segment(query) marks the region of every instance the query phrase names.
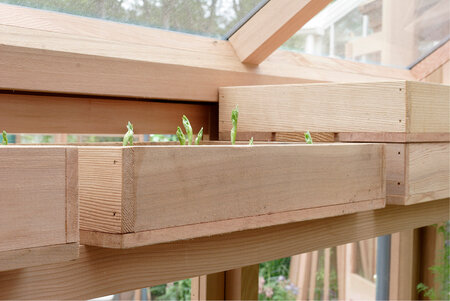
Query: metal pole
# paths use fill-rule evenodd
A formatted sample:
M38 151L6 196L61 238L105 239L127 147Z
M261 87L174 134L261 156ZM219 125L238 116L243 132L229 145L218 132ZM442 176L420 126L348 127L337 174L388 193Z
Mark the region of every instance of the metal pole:
M390 259L391 239L391 235L386 235L377 238L377 245L376 268L376 300L389 300L389 293L390 271Z

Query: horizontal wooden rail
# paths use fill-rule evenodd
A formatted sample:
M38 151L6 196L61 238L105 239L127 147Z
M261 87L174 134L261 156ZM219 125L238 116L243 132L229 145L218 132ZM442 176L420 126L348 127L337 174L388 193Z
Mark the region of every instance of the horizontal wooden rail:
M70 262L23 269L0 273L0 299L85 299L148 286L152 286L177 280L231 269L301 253L396 232L408 229L421 227L449 219L449 199L435 201L408 206L389 206L383 209L329 218L245 231L173 243L123 250L119 250L90 247L81 247L79 259Z
M218 101L217 88L223 86L343 81L370 81L384 79L414 79L409 70L405 70L283 51L276 51L273 55L258 66L247 66L241 63L230 43L221 40L99 20L16 6L0 4L0 31L2 39L0 47L0 89L103 95L160 99L203 101Z
M129 120L133 123L136 134L175 134L177 126L181 125L181 119L184 113L190 120L193 127L197 132L203 125L205 135L210 133L210 124L216 128L216 124L210 121L215 116L216 104L202 103L190 103L147 101L125 99L66 96L62 95L46 95L0 92L0 113L1 127L9 133L63 133L86 134L122 134L126 132L126 125Z

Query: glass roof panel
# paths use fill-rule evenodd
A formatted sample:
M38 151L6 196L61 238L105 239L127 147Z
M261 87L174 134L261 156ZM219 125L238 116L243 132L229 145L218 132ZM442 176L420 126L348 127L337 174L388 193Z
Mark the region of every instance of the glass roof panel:
M404 68L408 68L439 45L447 41L449 37L450 19L450 0L335 0L312 19L281 47L286 49L311 54L343 58L357 61Z
M24 6L84 16L164 29L219 38L223 38L238 23L259 7L260 2L268 2L259 0L0 0L0 3L4 3Z

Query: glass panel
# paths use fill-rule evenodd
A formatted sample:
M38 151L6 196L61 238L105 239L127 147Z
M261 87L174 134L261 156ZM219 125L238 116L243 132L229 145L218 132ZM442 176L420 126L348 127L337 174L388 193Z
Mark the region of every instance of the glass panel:
M262 0L0 0L1 3L6 3L61 12L78 15L159 28L220 38L224 36L231 28L249 14Z
M311 54L343 58L365 62L406 68L431 51L438 45L446 41L449 37L450 17L450 1L446 0L335 0L309 22L281 47L282 48Z

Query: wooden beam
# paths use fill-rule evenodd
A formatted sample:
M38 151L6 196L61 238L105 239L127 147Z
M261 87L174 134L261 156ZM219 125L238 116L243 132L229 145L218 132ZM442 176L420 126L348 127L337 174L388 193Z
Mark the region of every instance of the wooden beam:
M156 285L190 277L227 270L310 251L342 244L445 221L449 219L449 199L407 206L389 206L383 209L330 218L271 227L262 229L236 232L228 234L183 241L171 244L162 244L125 250L116 250L92 247L81 247L79 259L69 262L16 270L0 273L0 299L86 299L138 288Z
M225 300L258 300L259 271L259 263L254 265L248 266L227 271L225 274Z
M61 133L84 134L123 134L126 129L126 124L129 120L133 123L136 134L175 134L177 126L181 125L181 119L184 113L188 117L193 127L198 130L203 125L205 134L209 133L209 121L215 105L206 103L200 104L159 102L155 101L140 101L132 99L124 99L66 96L62 95L50 95L7 93L0 93L0 120L2 120L2 128L9 133Z
M212 300L225 300L225 272L220 272L211 274L195 277L191 279L191 301Z
M333 81L366 81L392 78L403 79L413 79L410 71L308 55L296 54L284 51L279 51L258 67L246 66L239 61L230 43L226 41L111 22L10 5L0 4L0 31L2 38L0 53L2 58L0 72L0 89L103 95L159 99L205 101L218 101L217 88L223 86L275 84Z
M430 54L421 61L414 66L411 70L412 74L419 80L423 80L430 75L436 70L446 63L450 60L450 41L448 41Z
M232 35L229 39L238 56L243 63L255 64L259 64L263 61L299 30L304 25L331 2L331 0L299 0L295 1L285 0L271 0L264 6L236 32Z

